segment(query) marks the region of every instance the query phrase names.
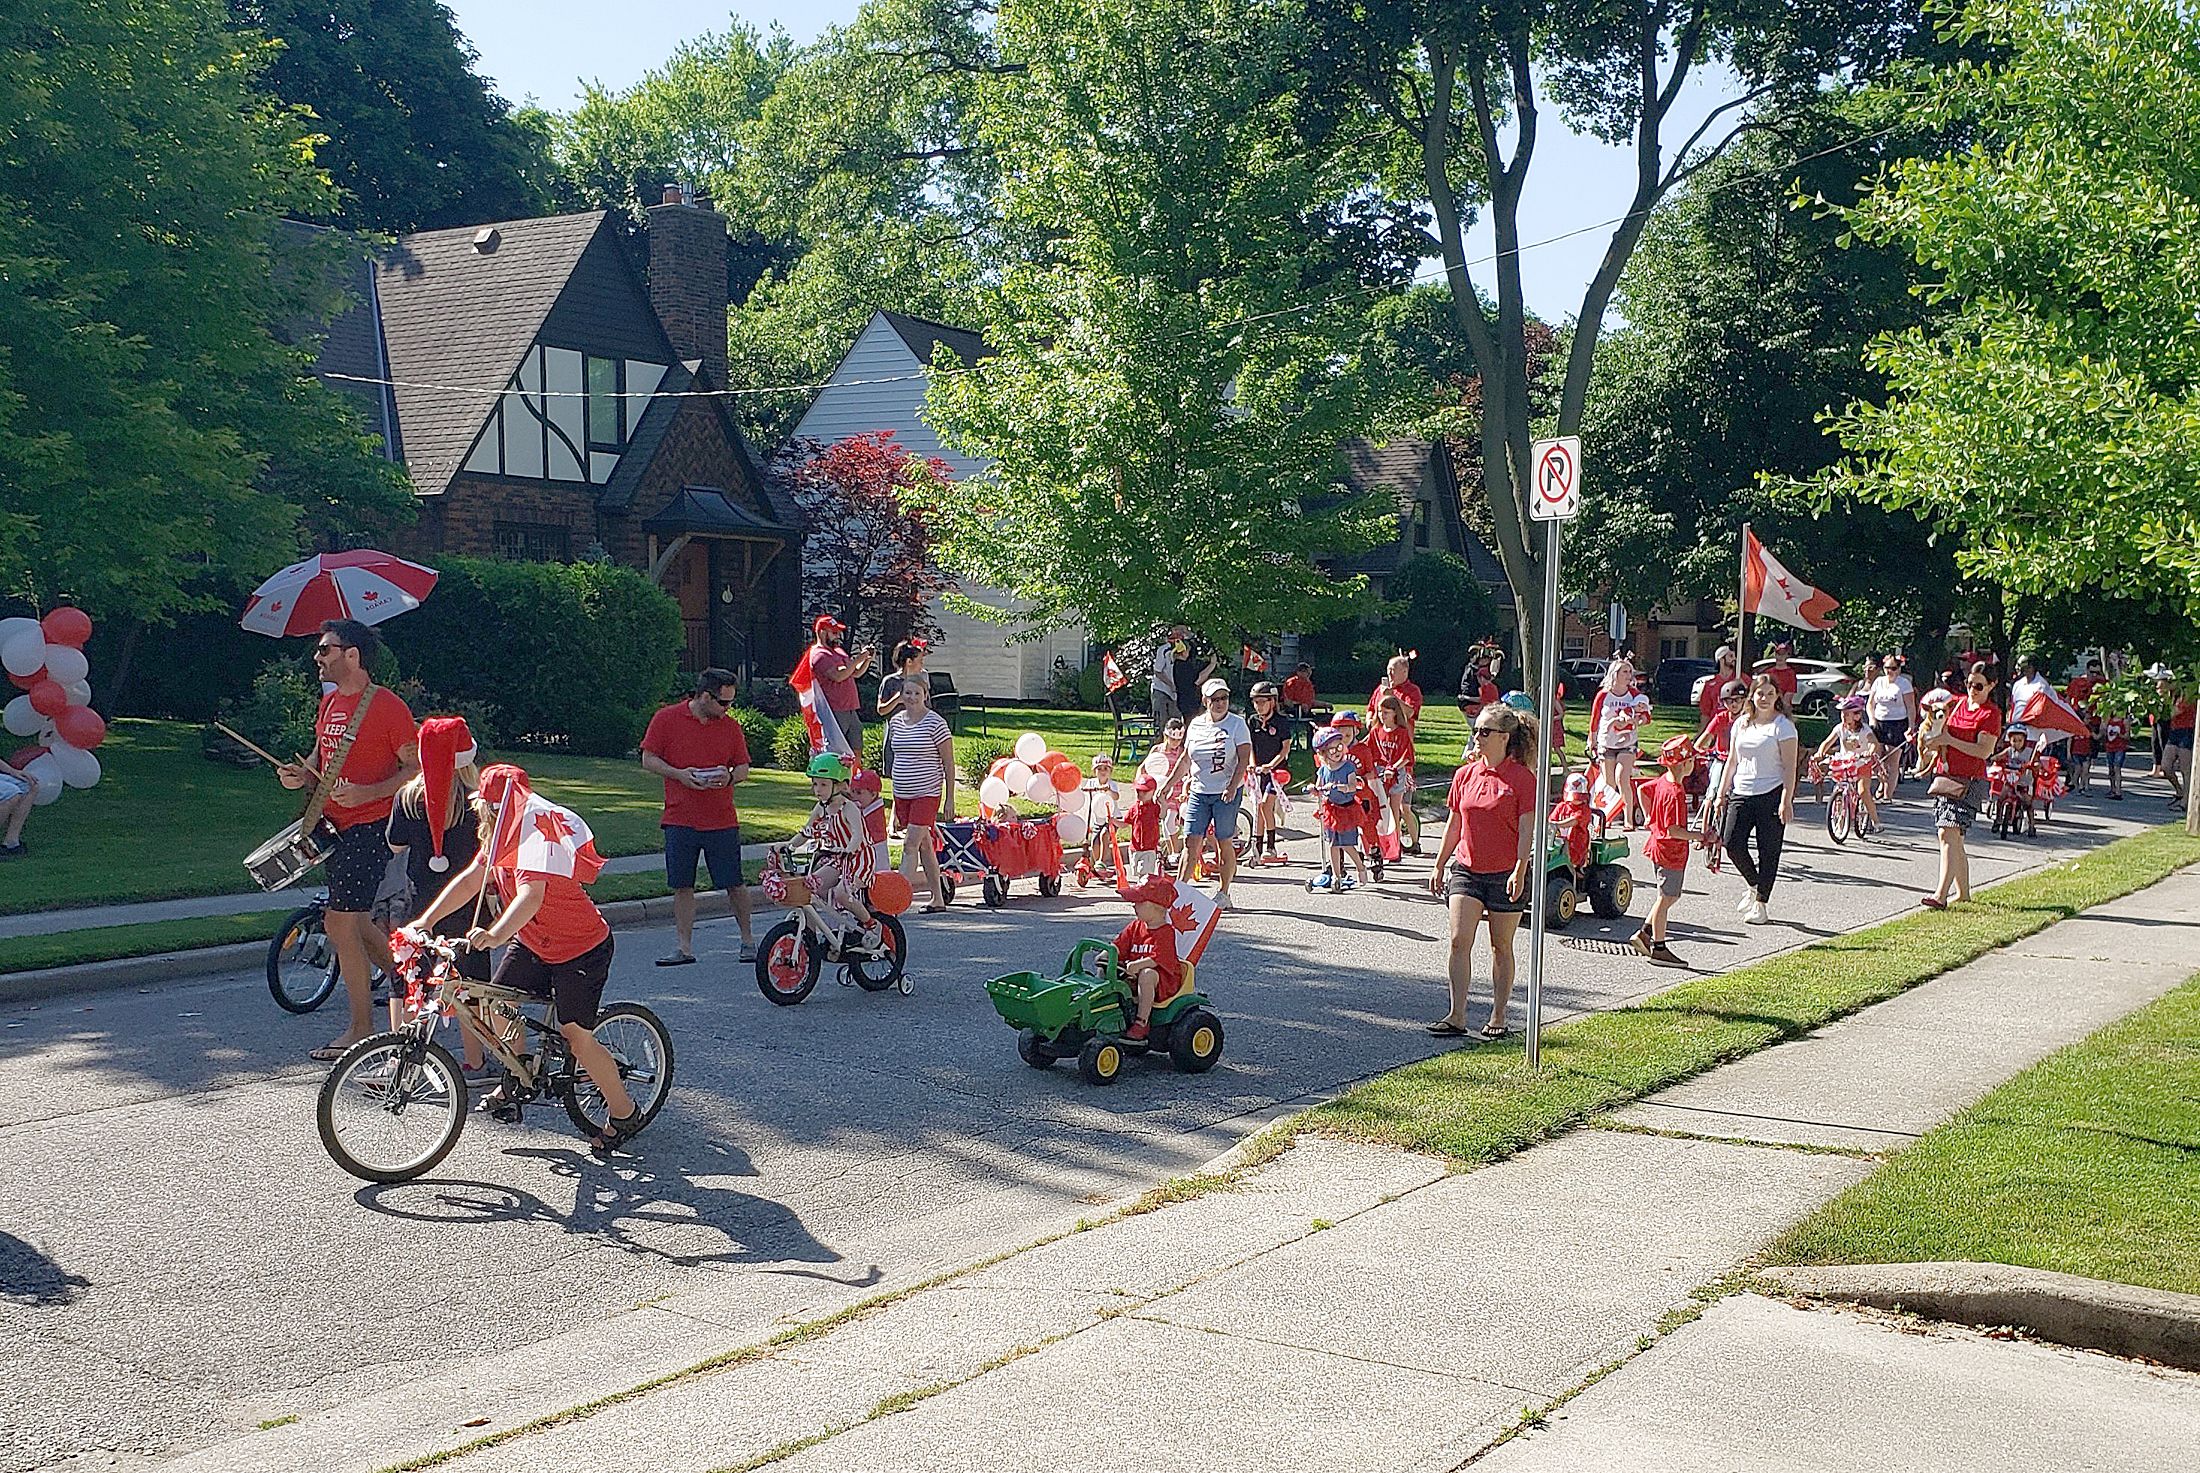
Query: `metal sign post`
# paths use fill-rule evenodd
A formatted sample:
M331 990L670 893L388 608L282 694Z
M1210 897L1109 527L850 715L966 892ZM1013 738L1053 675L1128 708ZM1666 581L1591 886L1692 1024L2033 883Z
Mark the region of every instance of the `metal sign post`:
M1558 730L1555 669L1558 649L1561 524L1578 510L1580 445L1577 437L1534 442L1531 452L1530 516L1546 524L1543 608L1536 708L1541 720L1534 773L1536 785L1534 847L1529 880L1531 887L1526 1046L1526 1064L1531 1071L1539 1070L1543 964L1549 888L1545 874L1550 838L1549 820L1553 734Z

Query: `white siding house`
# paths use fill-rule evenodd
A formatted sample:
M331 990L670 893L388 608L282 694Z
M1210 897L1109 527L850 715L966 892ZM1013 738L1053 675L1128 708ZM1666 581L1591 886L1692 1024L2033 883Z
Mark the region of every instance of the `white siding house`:
M856 434L887 430L914 455L940 458L959 479L984 472L986 465L947 448L919 415L927 385L918 374L929 368L934 343L944 342L968 363L985 352L978 334L881 310L873 316L796 427L794 436L827 445ZM1032 699L1046 696L1057 657L1074 670L1086 664L1090 641L1082 629L1057 630L1035 640L1012 641L1006 628L935 606L932 616L943 632L927 666L951 675L958 691L998 699ZM1005 597L992 590L966 584L965 592L978 602L1000 606Z

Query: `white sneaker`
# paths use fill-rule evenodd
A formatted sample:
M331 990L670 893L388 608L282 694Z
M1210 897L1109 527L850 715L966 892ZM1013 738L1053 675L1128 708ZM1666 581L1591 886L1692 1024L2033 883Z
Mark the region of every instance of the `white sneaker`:
M1760 902L1755 902L1744 918L1746 924L1761 925L1769 923L1771 919L1764 903Z
M1232 908L1232 900L1227 890L1218 890L1212 898L1217 909L1226 911Z
M1758 904L1754 891L1745 891L1736 907L1737 913L1746 918Z

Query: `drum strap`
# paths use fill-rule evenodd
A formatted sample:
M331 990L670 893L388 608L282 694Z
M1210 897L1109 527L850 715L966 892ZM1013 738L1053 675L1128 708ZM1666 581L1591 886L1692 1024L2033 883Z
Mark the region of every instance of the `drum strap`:
M336 745L323 767L318 780L299 821L301 834L310 835L318 825L334 785L339 778L350 751L362 729L364 719L378 687L370 684L364 691Z

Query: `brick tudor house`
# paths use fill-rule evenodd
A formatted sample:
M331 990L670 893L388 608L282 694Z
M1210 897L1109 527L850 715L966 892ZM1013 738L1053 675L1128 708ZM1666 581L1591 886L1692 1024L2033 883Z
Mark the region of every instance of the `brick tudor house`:
M716 390L727 384L727 226L724 217L667 187L666 201L646 211L647 272L638 269L615 216L599 211L408 234L360 260L348 287L354 305L331 325L316 366L328 382L358 397L390 458L405 465L421 507L417 523L390 536L391 552L550 561L600 557L644 571L678 600L685 628L684 669L716 663L778 676L800 649L800 521L790 499L771 487Z

